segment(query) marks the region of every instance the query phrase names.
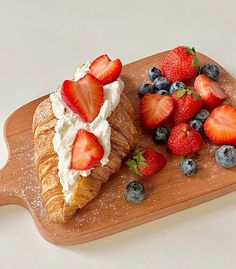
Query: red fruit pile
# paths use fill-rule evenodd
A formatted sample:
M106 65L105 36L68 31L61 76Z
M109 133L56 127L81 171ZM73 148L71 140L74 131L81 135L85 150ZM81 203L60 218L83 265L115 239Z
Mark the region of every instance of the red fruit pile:
M168 89L166 89L159 94L160 90L155 88L155 82L152 91L145 94L140 102L140 115L144 129L149 132L154 130L159 127L172 126L167 143L170 150L177 156L184 156L192 154L200 150L204 141L202 136L203 132L202 129L210 140L220 145L224 144L236 146L236 107L228 105L219 106L227 99L227 95L216 81L220 73L219 68L213 64L204 65L201 69L199 75L197 75L199 70L199 61L198 56L194 48L190 49L189 47L180 46L170 51L162 60L160 64L160 70L153 66L150 70L159 70L156 76L163 76L170 82L176 85L184 81L189 80L188 85L192 83L192 87L186 88L180 88L175 91L168 94ZM196 115L201 108L214 109L207 119L198 118ZM131 161L131 169L140 171L141 167ZM192 128L196 122L204 126L204 128ZM208 115L210 113L205 110Z

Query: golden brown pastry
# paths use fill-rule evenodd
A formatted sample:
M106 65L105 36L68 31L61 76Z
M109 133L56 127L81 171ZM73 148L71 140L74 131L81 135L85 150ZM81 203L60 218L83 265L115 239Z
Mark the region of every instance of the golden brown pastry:
M116 173L121 168L122 160L136 145L137 141L137 132L133 122L133 115L134 113L132 105L123 91L119 103L108 119L111 129L111 149L109 157L109 162L103 166L100 162L96 165L89 176L85 177L79 176L76 181L70 201L66 202L58 173L58 156L54 149L53 140L57 119L54 115L50 98L43 101L36 109L33 119L33 133L35 145L35 164L41 186L41 193L51 222L63 223L70 220L78 209L83 207L91 200L98 195L102 183L106 182L112 174Z

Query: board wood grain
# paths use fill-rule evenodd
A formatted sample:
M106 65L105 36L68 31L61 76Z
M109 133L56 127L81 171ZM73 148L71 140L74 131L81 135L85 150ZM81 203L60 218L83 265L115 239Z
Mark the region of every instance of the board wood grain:
M37 106L45 97L40 98L29 103L20 108L9 117L5 125L4 131L9 153L9 158L7 163L0 172L0 205L11 204L19 204L28 209L32 216L41 235L51 243L65 245L79 244L106 236L162 217L171 214L236 190L236 169L227 170L217 166L214 160L214 153L216 146L206 141L199 155L194 156L200 168L198 173L190 178L183 176L178 170L179 159L166 151L166 147L153 144L151 137L143 132L141 127L138 108L139 100L136 87L147 80L146 73L148 68L158 64L167 52L163 52L123 66L122 77L125 83L125 91L135 107L135 123L139 132L139 145L145 146L150 145L165 155L168 160L167 166L160 172L151 177L139 180L144 184L147 195L145 200L139 204L134 204L126 201L123 194L125 186L129 181L137 179L124 164L121 170L110 179L107 183L103 185L100 194L95 199L82 209L78 211L72 220L66 224L54 224L50 223L42 200L40 196L40 188L33 163L34 157L33 142L31 128L33 115ZM221 67L221 75L219 82L229 96L228 103L236 104L236 80ZM199 53L201 64L215 62Z

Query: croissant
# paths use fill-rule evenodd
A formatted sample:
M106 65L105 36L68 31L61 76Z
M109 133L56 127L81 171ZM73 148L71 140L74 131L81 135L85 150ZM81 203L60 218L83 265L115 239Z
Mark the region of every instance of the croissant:
M62 223L69 221L78 209L83 207L94 198L98 195L101 185L107 181L111 175L119 171L124 157L136 146L137 140L137 132L133 120L134 113L132 105L124 92L122 92L119 103L108 119L111 129L111 149L109 157L109 162L105 165L98 163L87 177L79 176L76 179L76 183L73 189L71 199L66 202L58 173L58 156L54 149L53 140L57 119L54 115L50 98L45 99L37 108L34 115L32 128L35 147L35 167L38 174L39 180L41 187L41 195L43 199L51 222Z

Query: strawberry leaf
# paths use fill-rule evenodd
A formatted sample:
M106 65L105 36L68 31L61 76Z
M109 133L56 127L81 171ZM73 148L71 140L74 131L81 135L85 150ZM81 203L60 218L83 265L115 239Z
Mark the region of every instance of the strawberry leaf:
M196 100L200 99L200 95L195 92L193 92L193 96L194 100Z
M138 166L143 167L147 167L148 166L146 162L140 162L139 161Z
M135 169L134 172L137 176L143 176L143 172L142 174L138 169Z
M177 91L177 95L176 95L178 99L185 95L187 91L187 89L182 88Z
M194 47L193 46L191 50L195 53L196 53L196 51Z
M136 157L138 164L145 161L145 159L142 154L139 154L137 158Z
M134 154L133 152L134 156L138 155L141 151L141 149L137 147L134 152Z
M195 92L191 89L187 89L187 94L193 94Z
M137 162L134 160L129 160L127 161L126 162L126 163L136 175L140 176L144 175L138 170Z
M133 159L134 159L138 162L136 163L139 164L139 162L145 161L145 159L143 155L143 153L140 148L136 148L135 152L134 150Z
M186 53L194 55L195 53L195 49L193 48L191 49L190 47L186 47Z
M196 53L192 60L192 66L197 67L195 68L199 68L200 64L199 66L199 61L198 56Z
M200 95L194 91L190 89L187 89L187 94L192 94L194 99L194 100L198 100L200 97Z
M137 163L133 160L130 160L126 161L126 163L132 170L136 165L137 167Z
M136 175L141 176L143 176L143 174L139 171L139 167L146 167L147 165L146 161L145 163L145 158L144 158L142 149L138 148L136 148L133 154L133 159L126 161L126 163Z

